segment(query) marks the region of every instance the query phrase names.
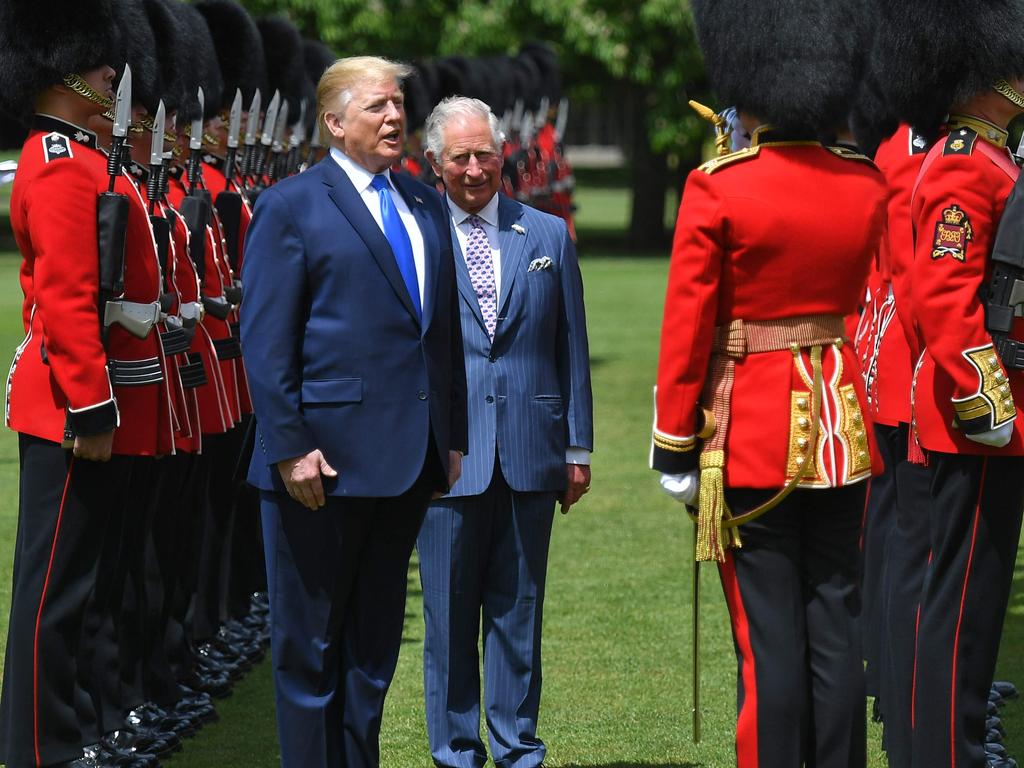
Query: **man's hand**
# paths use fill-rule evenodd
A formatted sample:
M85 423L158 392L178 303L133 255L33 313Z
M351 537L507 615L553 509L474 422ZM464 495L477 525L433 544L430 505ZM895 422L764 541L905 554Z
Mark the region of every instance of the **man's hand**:
M973 441L987 446L999 448L1006 446L1011 440L1013 435L1014 425L1012 420L994 429L979 433L964 435L969 439Z
M278 462L277 468L291 497L312 511L325 505L326 501L321 476L336 477L337 473L325 460L320 450L313 450L309 454Z
M559 497L561 514L566 514L574 503L579 501L589 490L591 482L591 469L589 465L575 464L566 464L567 478L567 486L565 492Z
M73 456L87 460L106 462L111 458L114 430L90 436L76 436L73 445Z
M447 479L449 491L461 476L462 453L454 450L449 450L449 458ZM435 492L432 496L433 501L445 495L443 492Z
M671 497L687 506L695 506L699 493L699 470L693 470L682 474L662 474L660 480L661 487Z

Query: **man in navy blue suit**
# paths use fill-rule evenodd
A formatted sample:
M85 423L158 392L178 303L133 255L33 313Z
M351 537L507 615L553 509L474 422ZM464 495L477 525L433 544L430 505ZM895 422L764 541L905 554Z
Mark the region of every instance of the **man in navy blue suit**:
M401 82L411 71L404 65L369 56L336 61L324 74L318 86L318 124L331 155L307 171L262 192L247 236L243 274L246 296L240 331L258 427L249 480L260 489L271 609L272 649L283 768L365 768L379 765L379 735L384 699L396 666L402 632L409 558L429 499L446 491L458 478L467 443L465 377L456 283L448 219L434 190L388 171L404 148L405 118Z
M499 195L502 140L497 122L486 103L455 96L437 105L426 123L427 157L445 184L461 306L470 417L470 447L460 479L447 496L431 503L418 540L426 626L424 662L426 709L431 752L436 765L454 768L483 768L488 753L480 738L479 634L482 623L487 724L492 758L498 768L534 768L543 764L546 748L536 733L541 691L541 625L549 540L556 500L565 512L590 488L589 454L592 449L592 401L582 283L574 248L564 221Z

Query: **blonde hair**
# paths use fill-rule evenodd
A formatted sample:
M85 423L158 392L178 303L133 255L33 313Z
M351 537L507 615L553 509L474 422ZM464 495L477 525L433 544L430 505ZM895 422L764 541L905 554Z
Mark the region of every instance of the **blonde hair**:
M380 57L368 56L340 58L327 68L321 77L317 87L317 124L323 144L329 145L332 137L325 123L325 114L336 107L340 97L340 107L343 112L352 98L352 89L363 83L375 83L393 80L401 86L403 80L411 75L413 71L411 67L403 63Z

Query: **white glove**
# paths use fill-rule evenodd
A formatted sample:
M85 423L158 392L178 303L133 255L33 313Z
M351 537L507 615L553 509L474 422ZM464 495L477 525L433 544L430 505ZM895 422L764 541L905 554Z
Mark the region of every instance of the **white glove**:
M965 435L968 439L987 446L999 448L1006 446L1011 440L1013 434L1014 424L1012 420L995 429L975 434L971 434Z
M688 506L695 506L699 491L699 470L692 470L682 474L662 474L660 480L661 487L672 498Z

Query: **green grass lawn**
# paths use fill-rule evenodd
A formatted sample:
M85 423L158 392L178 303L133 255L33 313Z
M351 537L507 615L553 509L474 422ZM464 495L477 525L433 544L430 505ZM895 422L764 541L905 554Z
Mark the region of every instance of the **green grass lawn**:
M548 766L566 768L727 768L734 764L732 741L735 701L735 662L725 609L715 570L705 565L702 572L703 743L694 746L690 738L690 562L692 523L659 490L654 473L647 469L651 400L667 263L664 259L585 258L583 262L595 389L596 431L592 492L566 516L556 515L550 558L544 641L545 686L539 734L550 747ZM237 686L233 697L218 705L222 721L203 730L171 764L180 768L268 768L278 765L269 663L262 664ZM383 765L389 768L429 768L422 698L421 665L423 626L416 564L411 569L405 636L397 674L387 704L382 737ZM9 608L9 578L16 521L17 471L16 440L10 432L0 431L0 639ZM8 358L21 337L16 258L0 257L0 347ZM999 675L1024 684L1024 594L1015 592L1005 634ZM1009 705L1004 713L1010 751L1024 753L1024 704ZM878 747L880 729L872 725L869 735L872 768L886 765ZM581 222L614 204L605 199L590 207L584 194L580 210Z

